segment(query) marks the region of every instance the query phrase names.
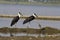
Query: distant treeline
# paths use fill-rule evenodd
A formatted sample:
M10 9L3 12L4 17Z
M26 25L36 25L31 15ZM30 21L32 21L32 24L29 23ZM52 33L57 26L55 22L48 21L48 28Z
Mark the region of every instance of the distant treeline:
M60 0L0 0L1 1L10 1L21 2L30 2L28 1L33 2L60 2Z

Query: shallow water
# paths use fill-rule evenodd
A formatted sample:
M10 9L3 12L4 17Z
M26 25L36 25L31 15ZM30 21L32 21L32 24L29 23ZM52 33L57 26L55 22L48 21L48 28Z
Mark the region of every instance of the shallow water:
M15 33L17 34L13 33L11 34L14 36L39 36L39 34L33 34L21 33ZM7 34L1 33L0 32L0 36L4 36L8 37L11 36L10 33L5 33Z

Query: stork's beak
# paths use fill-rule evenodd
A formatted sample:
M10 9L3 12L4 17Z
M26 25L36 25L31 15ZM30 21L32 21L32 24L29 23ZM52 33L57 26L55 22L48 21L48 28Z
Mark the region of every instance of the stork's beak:
M21 12L18 13L22 16L23 16Z
M33 14L37 17L38 17L36 14L36 13Z

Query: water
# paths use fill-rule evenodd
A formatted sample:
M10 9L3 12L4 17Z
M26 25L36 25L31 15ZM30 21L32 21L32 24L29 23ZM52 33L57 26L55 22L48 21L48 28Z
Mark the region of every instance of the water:
M40 35L38 34L33 34L21 33L15 33L17 34L13 33L11 34L14 36L34 36L35 37ZM0 36L4 36L9 37L11 36L10 33L5 33L7 34L1 33L0 32Z
M54 34L50 35L46 34L47 35L41 34L33 34L21 33L12 33L13 36L28 36L39 37L37 36L43 37L47 36L51 37L50 36L52 37L56 36L60 36L60 32L59 34ZM0 36L9 37L11 36L10 33L5 33L7 34L3 33L0 33Z
M16 14L20 11L23 15L29 15L29 16L33 14L34 11L37 15L46 16L60 16L60 6L47 6L39 5L41 6L31 5L23 5L9 4L0 4L0 14L5 14L14 15L18 15ZM41 27L46 27L47 26L55 28L60 29L60 21L50 21L44 20L40 20L36 21L38 20L33 20L30 24L30 26L27 22L27 25L29 25L30 28L39 28L38 23L39 23L43 26ZM12 19L8 18L0 18L0 27L10 27L10 24ZM17 28L26 28L28 26L22 24L24 20L22 19L21 18L17 24L16 23ZM15 27L14 25L13 27Z

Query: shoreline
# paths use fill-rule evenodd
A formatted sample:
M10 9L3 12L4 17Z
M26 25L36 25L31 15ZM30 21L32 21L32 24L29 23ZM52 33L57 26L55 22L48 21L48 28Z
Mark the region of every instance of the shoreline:
M0 1L0 4L16 4L20 5L18 4L23 5L32 5L41 6L39 5L48 6L60 6L60 3L48 3L44 2L46 3L38 2L14 2L4 1Z
M30 28L26 29L28 28L13 28L3 27L5 28L0 28L0 33L10 33L8 32L17 33L27 33L27 32L31 34L40 34L41 33L41 29L36 29ZM53 28L45 27L47 35L48 34L56 34L60 33L60 30ZM52 32L52 30L53 30L53 31Z

